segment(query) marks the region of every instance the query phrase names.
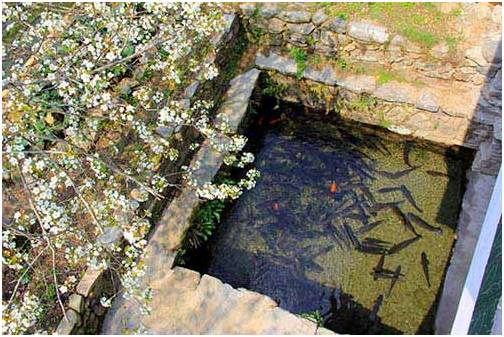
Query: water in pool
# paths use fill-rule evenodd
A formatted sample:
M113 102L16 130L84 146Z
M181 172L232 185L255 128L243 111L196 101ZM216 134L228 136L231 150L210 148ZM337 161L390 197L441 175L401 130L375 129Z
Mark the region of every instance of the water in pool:
M399 334L432 333L437 298L451 252L464 184L464 172L469 160L457 151L437 149L405 140L376 129L350 125L335 118L282 102L280 109L269 110L275 104L263 104L248 131L251 146L256 153L255 166L262 172L255 188L247 192L229 207L215 234L197 258L205 263L196 267L201 271L210 274L235 287L243 287L270 296L283 308L294 313L319 312L324 320L324 326L340 333L383 334Z

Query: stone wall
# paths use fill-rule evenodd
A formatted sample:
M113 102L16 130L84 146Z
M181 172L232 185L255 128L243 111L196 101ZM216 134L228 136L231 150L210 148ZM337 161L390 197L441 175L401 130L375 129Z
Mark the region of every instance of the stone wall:
M280 98L305 104L316 108L340 113L343 117L385 127L394 132L419 138L450 146L464 146L478 151L473 169L484 174L496 175L501 162L502 96L500 4L491 9L485 4L465 4L459 19L459 26L472 28L483 19L487 22L466 33L467 50L459 52L458 58L443 52L447 48L438 45L428 50L422 48L381 26L367 21L346 21L339 17L329 17L321 10L310 12L307 4L246 3L239 6L245 26L254 34L260 46L255 63L257 67L270 71L270 75L281 90L276 91ZM308 57L304 70L298 70L299 65L288 52L294 47L305 49L307 55L321 55L323 60L313 64ZM336 61L342 57L361 70L357 72L341 69ZM385 81L378 76L380 71L400 71L402 79L393 78Z

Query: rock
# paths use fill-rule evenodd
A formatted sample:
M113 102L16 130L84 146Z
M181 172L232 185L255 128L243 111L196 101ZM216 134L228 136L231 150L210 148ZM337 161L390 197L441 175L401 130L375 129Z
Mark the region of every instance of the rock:
M479 65L486 65L487 63L486 59L483 56L483 54L481 46L476 46L471 48L467 49L464 55L465 57L466 58L474 62Z
M356 22L354 21L349 24L348 34L352 37L362 41L369 42L383 43L387 42L389 38L389 34L385 27L379 26L365 22Z
M272 18L280 12L280 10L277 5L276 3L263 3L261 7L259 9L259 15L264 18L267 19Z
M267 29L272 33L279 33L283 32L286 28L286 24L285 22L281 20L276 18L273 18L269 20L269 21Z
M376 97L386 101L400 103L416 104L415 95L415 88L405 83L400 83L396 81L390 81L378 87L373 93Z
M325 14L325 10L326 9L322 8L318 10L312 15L312 19L311 19L314 24L318 26L325 22L328 18L329 17Z
M332 67L328 66L327 66L322 70L316 70L310 67L306 69L305 70L303 74L304 77L310 80L322 83L333 86L337 83L337 77L335 72Z
M82 278L79 282L76 288L76 292L84 297L88 297L97 283L98 278L102 275L103 271L104 270L100 269L96 270L89 267Z
M297 24L287 23L287 28L290 32L294 34L295 33L304 35L308 35L315 29L315 25L311 23L301 24Z
M74 310L79 313L80 313L83 311L84 307L84 299L81 295L77 294L73 294L69 297L68 302L68 306L69 308Z
M388 130L396 133L402 135L411 135L412 133L413 132L409 129L404 127L393 125L387 127Z
M500 5L495 5L492 12L492 21L497 24L500 25L501 25L502 19L502 6Z
M432 48L430 52L431 55L437 58L442 58L448 54L449 50L449 48L446 42L442 42L440 43L439 43Z
M493 135L495 139L502 141L502 118L499 116L498 118L497 116L493 125Z
M373 92L376 88L376 79L374 76L364 75L350 75L345 78L338 81L338 85L339 85L346 89L356 93L369 93Z
M481 50L482 48L482 53L485 60L489 63L491 63L496 64L501 63L502 57L502 44L500 40L486 40L482 45Z
M69 335L80 325L81 321L80 315L75 312L76 311L71 310L67 310L66 313L66 319L64 316L63 318L60 322L56 330L56 334L61 335Z
M399 35L395 35L392 39L390 43L390 47L399 47L404 50L407 51L415 53L419 53L422 51L421 48L405 38L405 37Z
M199 81L195 80L186 88L186 89L184 93L185 97L188 98L192 98L195 94L199 87L200 83Z
M320 35L320 43L324 45L332 48L336 48L338 45L338 34L328 31L323 30Z
M440 3L436 3L436 4L441 12L445 14L447 14L451 12L453 10L458 9L456 8L460 5L457 3L444 2Z
M111 248L118 244L122 238L122 233L123 235L122 229L118 226L110 226L112 227L107 227L104 229L104 233L102 234L98 237L98 241L103 245L109 248Z
M256 4L254 3L243 3L239 5L239 7L243 14L247 16L252 16L256 10Z
M304 34L298 33L290 33L287 38L288 41L294 45L302 47L306 47L307 45L306 40L307 42L306 37Z
M474 159L472 166L472 170L485 174L497 176L498 172L501 165L501 159L502 153L501 146L501 142L495 139L490 140L492 141L486 141L480 144L479 148Z
M138 188L134 188L130 193L130 196L134 199L140 202L144 202L148 200L149 194L146 190Z
M336 17L327 22L325 26L330 30L334 32L342 34L346 33L348 24L346 20L340 17Z
M439 110L439 106L438 101L436 96L430 92L429 91L423 90L420 94L417 102L416 102L415 106L420 109L432 112L436 112Z
M156 128L156 133L158 133L161 137L166 138L170 137L173 133L175 129L174 127L166 127L160 126Z
M291 23L306 23L310 22L311 18L311 14L309 12L303 11L282 11L278 13L277 17L284 21Z
M491 105L498 106L502 106L502 73L500 69L496 75L488 84L483 86L481 90L481 94Z

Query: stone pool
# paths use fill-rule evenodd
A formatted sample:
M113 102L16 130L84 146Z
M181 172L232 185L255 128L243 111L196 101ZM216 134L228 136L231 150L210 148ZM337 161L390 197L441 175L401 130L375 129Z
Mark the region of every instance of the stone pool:
M472 153L456 148L447 149L401 137L378 128L343 121L335 116L327 116L300 106L266 98L254 107L257 112L246 133L250 140L249 149L256 154L255 165L262 174L255 187L227 207L221 223L212 237L200 250L190 253L187 267L212 275L236 288L242 287L270 296L283 308L295 314L309 313L320 317L325 327L339 333L366 334L399 334L432 333L437 301L455 238L455 230L465 183L465 171L472 161ZM227 172L232 176L240 172Z

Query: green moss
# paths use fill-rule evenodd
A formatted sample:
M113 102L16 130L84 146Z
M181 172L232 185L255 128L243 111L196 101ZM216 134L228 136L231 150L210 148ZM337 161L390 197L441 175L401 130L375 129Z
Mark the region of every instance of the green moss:
M297 68L296 73L296 77L299 81L302 77L306 66L307 57L305 51L299 48L295 47L293 47L290 51L289 55L293 58L296 63Z

